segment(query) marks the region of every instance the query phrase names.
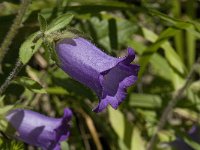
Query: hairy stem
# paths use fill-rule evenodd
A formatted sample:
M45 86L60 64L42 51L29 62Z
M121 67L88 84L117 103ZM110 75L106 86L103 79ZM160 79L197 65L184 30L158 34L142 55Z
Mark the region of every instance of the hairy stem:
M0 95L4 94L3 93L10 84L13 79L19 72L21 70L23 66L22 62L19 60L17 60L17 61L14 68L13 69L10 74L5 81L0 87Z
M21 27L21 24L23 20L23 18L28 7L28 4L29 6L31 0L22 0L22 3L21 4L17 15L13 22L13 23L8 32L4 40L1 45L0 50L0 72L1 70L1 65L5 55L6 55L7 52L9 47L12 42L13 39L17 33L19 28Z
M147 150L152 150L155 142L156 142L157 138L157 134L162 130L165 125L167 121L167 119L170 114L175 106L181 98L182 97L184 92L190 83L191 80L194 73L194 67L193 67L188 75L188 76L184 84L174 95L171 100L168 104L166 108L165 108L163 113L162 114L160 121L158 123L156 130L154 134L150 140L147 146ZM197 62L198 64L199 60L199 58Z

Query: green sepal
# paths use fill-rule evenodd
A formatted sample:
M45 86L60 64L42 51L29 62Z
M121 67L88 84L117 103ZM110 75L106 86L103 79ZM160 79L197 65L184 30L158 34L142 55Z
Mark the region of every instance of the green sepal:
M0 121L0 131L1 131L7 135L8 136L14 136L12 135L16 134L16 130L15 129L5 118L1 118Z
M72 32L71 32L67 30L63 30L65 31L58 32L54 32L48 35L45 35L44 39L43 40L43 44L45 49L48 54L49 52L48 57L49 55L51 59L55 62L56 62L57 65L61 64L60 63L59 59L55 50L55 46L57 42L63 39L68 38L75 38L78 36Z
M47 22L45 18L40 14L38 14L38 21L40 25L40 29L42 33L43 32L44 33L47 29Z
M59 64L59 59L55 51L55 45L54 40L53 42L51 38L51 41L46 39L44 39L43 44L45 51L47 54L48 57L49 55L50 59L51 59L57 64Z
M64 14L59 17L53 20L50 25L49 25L47 29L46 34L50 34L51 33L59 30L65 27L70 23L73 18L73 15L71 14Z

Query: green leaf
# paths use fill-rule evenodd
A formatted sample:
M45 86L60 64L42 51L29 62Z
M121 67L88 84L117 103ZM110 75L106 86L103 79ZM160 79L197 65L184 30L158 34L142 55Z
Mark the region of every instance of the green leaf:
M162 19L168 22L169 22L176 27L181 29L185 29L191 26L193 24L191 22L187 21L188 22L180 20L179 20L169 16L158 11L154 9L149 9L149 11L153 16L157 16Z
M57 31L65 27L70 23L73 18L73 15L71 14L66 14L62 15L54 20L52 22L48 27L47 32L46 30L46 34L53 33L51 32Z
M0 94L0 107L4 106L3 99L4 101L5 95L2 95L2 97Z
M198 21L192 20L192 22L198 32L200 32L200 23Z
M172 24L173 27L179 29L190 31L190 33L198 37L200 37L199 29L200 29L198 25L199 25L198 22L196 22L192 20L183 21L183 20L176 19L160 12L154 9L149 9L149 11L153 16L157 16L162 19ZM194 26L196 30L197 28L197 30L198 31L194 30Z
M180 30L179 30L175 28L170 27L168 28L163 31L162 31L157 40L158 41L165 40L163 39L168 39L173 36L177 34Z
M154 54L153 55L150 60L150 62L152 65L153 66L153 70L155 73L156 74L167 80L171 81L173 84L174 73L168 62L167 62L165 58L160 55L156 53Z
M87 13L87 14L89 13L94 14L99 13L103 11L112 11L117 10L117 11L121 10L125 10L125 11L129 10L133 10L134 9L134 5L131 5L123 2L113 1L109 1L109 4L108 2L104 0L105 1L95 1L87 0L85 1L76 1L76 5L67 5L65 11L66 12L72 12L72 11L76 13L77 14L82 14L80 15ZM47 5L47 2L39 1L39 4L37 4L37 1L33 1L34 6L32 5L33 8L32 9L36 10L40 10L44 8L47 8L45 9L46 13L47 13L51 15L52 13L55 9L55 7L51 8L52 7L51 5ZM62 13L63 9L59 10L57 11L61 13ZM66 4L68 2L65 0ZM55 6L55 5L56 4L52 5Z
M151 14L154 16L157 16L164 20L166 20L166 21L171 23L174 24L178 21L180 21L169 16L158 11L154 9L148 9L148 10L150 13Z
M156 111L152 110L138 109L137 111L147 123L147 124L151 124L152 125L152 129L154 124L155 125L157 122L157 116Z
M109 30L109 37L111 48L117 50L118 48L118 37L117 32L118 34L117 28L117 24L115 19L113 18L112 18L108 20Z
M187 55L188 65L190 69L195 61L196 53L196 38L190 31L186 31L186 39L187 45L186 43L187 49ZM194 26L193 29L194 31Z
M15 83L19 84L23 86L29 90L35 93L46 93L46 91L39 83L35 81L30 78L26 77L19 77L15 79L14 82Z
M27 62L30 60L34 53L36 53L39 48L40 47L42 43L42 39L40 38L35 41L35 39L39 37L41 33L39 32L37 32L29 36L27 40L21 45L19 53L19 57L23 64L29 63Z
M10 125L9 122L5 119L5 117L4 117L5 114L3 116L0 116L2 118L0 118L0 131L5 132L8 134L11 133L11 132L14 133L15 129L12 127L9 128L9 126ZM1 149L1 147L0 148ZM1 145L0 145L1 146Z
M173 111L173 112L181 117L194 121L198 120L199 116L199 113L198 113L191 109L185 108L175 108ZM196 103L195 101L195 105L199 105Z
M132 136L131 140L132 138L131 143L131 150L145 150L145 144L143 138L142 140L141 132L138 127L135 126L132 132Z
M125 119L123 114L118 110L114 110L113 108L109 107L108 108L109 119L112 127L120 139L124 139L125 127Z
M130 145L131 139L130 139L131 137L130 132L132 131L132 127L131 124L128 123L125 118L122 112L118 110L114 110L113 108L109 107L108 106L108 110L109 118L110 122L113 129L117 135L118 137L118 143L120 148L124 150L130 149L128 148Z
M166 57L171 65L178 71L182 74L186 73L185 72L186 68L183 63L179 56L170 44L171 43L167 42L168 38L175 35L180 33L179 30L178 30L174 28L168 28L165 30L158 36L156 34L149 30L145 28L143 28L143 32L146 39L154 43L149 47L147 52L156 52L159 47L163 48L163 49L165 53Z
M3 116L4 115L9 111L15 107L15 105L7 105L3 107L0 107L0 116Z
M122 45L124 45L130 39L137 28L134 23L125 19L108 14L101 14L101 19L97 17L93 17L87 20L86 24L84 24L83 30L85 30L85 32L89 32L95 43L97 43L103 47L106 50L110 52L111 52L111 45L110 40L112 40L114 48L116 45L114 47L114 42L115 44L117 41L118 48L121 48L118 46ZM116 23L116 25L117 33L114 33L114 31L112 31L114 34L113 37L111 37L111 31L108 30L111 29L109 22L110 19L115 19ZM117 40L116 37L114 37L115 36L117 36ZM113 27L113 22L112 25ZM110 39L111 38L113 39Z
M179 55L182 61L183 59L184 61L184 41L183 43L184 39L182 38L183 36L183 31L179 30L181 31L177 32L178 33L174 36L175 44L175 48L177 51L177 52Z
M61 149L64 150L70 150L69 145L66 141L62 142L61 143Z
M24 150L24 144L22 142L14 140L8 139L6 139L2 137L0 139L0 149L3 150Z
M142 28L144 35L145 38L150 41L154 43L153 44L150 49L149 47L146 51L146 52L150 51L151 52L156 52L159 47L160 47L164 50L165 54L166 57L170 64L171 65L180 73L183 74L185 73L186 68L181 60L179 56L175 51L168 41L166 41L168 36L170 35L174 35L170 33L174 31L170 28L170 31L168 28L167 35L165 31L161 33L161 37L163 38L159 39L159 38L155 33L151 31L146 28Z
M118 144L120 149L123 150L129 150L128 147L127 147L122 139L118 139Z
M42 31L44 33L47 29L47 23L45 18L40 14L38 15L38 19L40 26L41 33Z
M61 87L49 87L45 89L48 94L59 94L64 95L65 94L69 94L69 92L63 88Z
M4 100L5 96L6 95L2 95L1 97L0 95L0 102L2 102Z
M171 45L167 42L168 43L163 43L163 45L161 46L164 50L165 54L165 56L170 64L172 66L183 75L184 73L185 75L186 69L186 68L184 64L182 62L179 56L178 54L177 56L177 54Z
M153 69L154 74L158 75L167 80L172 82L174 89L179 89L177 88L181 86L180 85L184 82L184 79L179 76L179 74L178 74L174 71L166 60L165 58L164 58L160 55L156 53L151 57L150 61L151 65L152 63Z
M196 142L189 137L184 136L186 137L183 138L186 143L192 148L195 150L200 150L200 144Z
M196 63L194 66L194 71L200 75L200 63Z
M140 42L133 40L128 40L128 45L133 48L134 48L134 49L139 55L143 55L141 54L144 53L144 52L147 48L145 45Z
M200 94L200 79L199 81L193 82L190 86L191 90L196 93L199 94Z
M131 94L130 97L129 105L132 106L136 107L151 108L160 108L161 106L162 101L160 97L158 95L144 94Z

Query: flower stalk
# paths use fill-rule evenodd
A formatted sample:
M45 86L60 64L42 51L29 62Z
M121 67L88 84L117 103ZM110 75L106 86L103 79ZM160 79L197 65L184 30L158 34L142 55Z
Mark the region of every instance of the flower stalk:
M6 89L11 83L11 81L12 81L15 76L16 78L16 76L22 68L23 66L22 62L18 59L16 63L14 68L13 69L10 74L5 81L0 87L0 94L1 96Z
M31 1L32 0L22 0L22 3L21 4L17 15L13 22L12 27L11 25L10 29L1 45L0 50L0 74L2 71L1 65L6 54L10 45L11 44L13 39L17 33L19 29L21 26L21 24L23 20L23 18Z

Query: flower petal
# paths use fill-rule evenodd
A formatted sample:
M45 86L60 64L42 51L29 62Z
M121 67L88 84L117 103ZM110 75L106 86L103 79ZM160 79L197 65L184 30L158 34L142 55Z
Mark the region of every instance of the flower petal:
M43 148L44 149L54 149L55 147L59 147L60 141L62 141L66 139L69 135L69 127L68 122L70 121L72 114L70 109L65 109L64 112L64 116L61 118L54 118L45 116L36 112L30 110L20 109L16 109L12 111L6 116L7 121L15 128L18 134L14 137L25 142L26 143Z
M96 112L101 112L109 103L115 110L125 97L126 93L126 88L132 85L137 80L137 76L139 68L139 65L129 64L135 59L135 54L132 48L128 48L128 56L121 58L116 58L108 55L99 49L94 45L90 42L82 38L78 37L73 39L66 39L59 41L56 45L56 51L58 55L60 62L60 67L73 78L78 81L95 91L97 95L100 99L99 105L93 110Z
M109 103L114 109L118 109L117 108L125 98L127 93L126 90L128 87L135 83L137 79L137 75L139 68L139 66L138 65L130 64L125 65L124 60L118 64L114 67L104 73L100 76L100 82L102 86L102 95L101 95L99 104L93 111L97 112L101 112L104 108L106 108ZM131 58L129 57L125 57L129 59Z

